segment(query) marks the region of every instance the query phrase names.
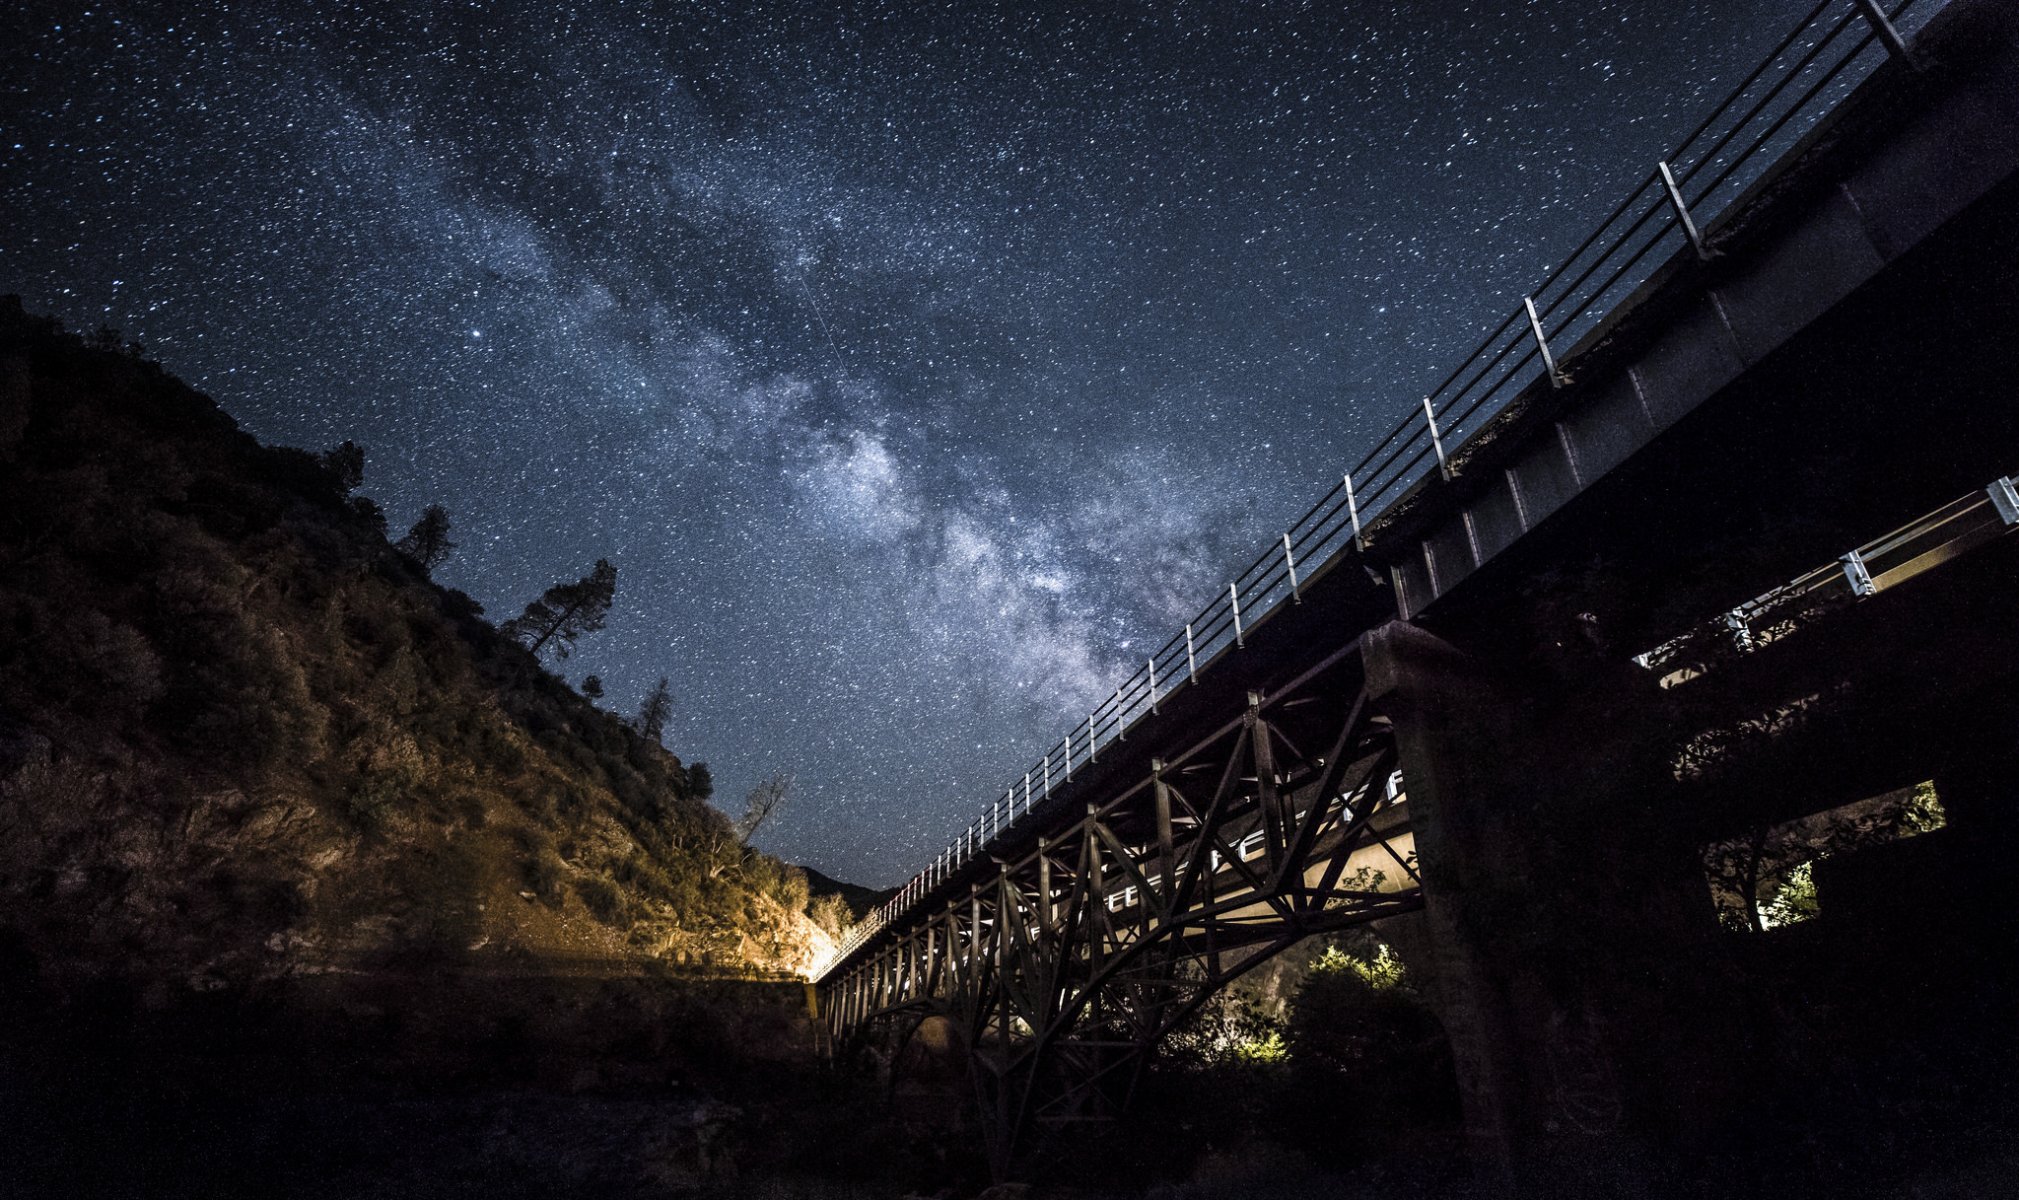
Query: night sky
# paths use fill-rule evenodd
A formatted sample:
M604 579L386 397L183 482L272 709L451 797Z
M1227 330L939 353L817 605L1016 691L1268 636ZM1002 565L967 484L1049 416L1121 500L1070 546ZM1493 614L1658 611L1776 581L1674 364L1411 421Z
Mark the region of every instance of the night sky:
M667 746L713 767L724 808L765 774L796 772L798 793L762 843L835 875L883 885L905 877L1201 605L1463 354L1808 8L1801 0L1515 0L1305 4L917 5L554 2L351 4L49 4L0 13L0 288L78 328L117 327L271 443L367 446L366 486L401 532L431 500L450 508L461 550L437 575L506 619L543 588L609 557L621 572L614 614L562 670L600 676L623 713L664 673L678 698Z

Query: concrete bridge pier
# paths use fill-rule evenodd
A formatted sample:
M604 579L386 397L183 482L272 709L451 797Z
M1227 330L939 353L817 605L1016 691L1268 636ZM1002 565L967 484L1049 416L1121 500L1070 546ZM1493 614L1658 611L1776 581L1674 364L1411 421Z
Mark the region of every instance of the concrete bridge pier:
M1656 818L1664 791L1661 738L1645 736L1662 709L1658 690L1581 648L1577 627L1536 654L1471 654L1414 625L1395 621L1366 635L1368 698L1393 721L1427 901L1417 930L1396 930L1404 956L1445 1026L1456 1064L1466 1137L1477 1168L1497 1185L1564 1184L1564 1171L1617 1165L1642 1175L1723 1111L1745 1051L1730 1040L1744 1025L1735 990L1718 978L1717 929L1694 845Z

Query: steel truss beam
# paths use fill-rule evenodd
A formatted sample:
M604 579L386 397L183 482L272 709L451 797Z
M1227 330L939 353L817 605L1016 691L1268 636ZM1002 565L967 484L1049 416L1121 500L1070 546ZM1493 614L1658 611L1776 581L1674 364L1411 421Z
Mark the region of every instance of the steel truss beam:
M999 863L994 875L914 912L878 949L822 984L823 1013L838 1047L892 1020L945 1014L964 1036L993 1161L1003 1171L1029 1131L1108 1116L1131 1095L1150 1049L1227 984L1302 938L1416 910L1422 903L1404 797L1391 786L1396 760L1388 722L1369 709L1357 641L1273 693L1250 693L1242 710L1168 759L1151 759L1147 775L1122 782L1018 861Z

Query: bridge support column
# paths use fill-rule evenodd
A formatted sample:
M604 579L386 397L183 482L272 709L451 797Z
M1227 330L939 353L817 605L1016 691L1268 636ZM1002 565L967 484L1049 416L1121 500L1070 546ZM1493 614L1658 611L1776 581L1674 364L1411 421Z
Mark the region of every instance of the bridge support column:
M1598 1159L1631 1162L1658 1146L1673 1146L1720 1112L1745 1051L1728 1043L1739 1022L1706 947L1717 930L1695 849L1686 837L1664 835L1657 820L1663 768L1636 736L1629 688L1601 662L1556 664L1561 670L1538 672L1532 663L1487 663L1406 622L1394 622L1366 635L1368 697L1393 723L1427 904L1416 929L1395 931L1409 966L1445 1025L1457 1068L1466 1135L1477 1167L1501 1185L1517 1185L1548 1162L1549 1179Z
M2008 699L2002 689L1985 689L1949 719L1950 743L1940 752L1933 780L1959 847L1958 877L1951 886L1961 890L1963 903L1984 914L2000 935L1990 941L2001 948L2013 946L2014 905L2019 903L2019 877L2011 869L2012 856L2019 851L2019 703Z

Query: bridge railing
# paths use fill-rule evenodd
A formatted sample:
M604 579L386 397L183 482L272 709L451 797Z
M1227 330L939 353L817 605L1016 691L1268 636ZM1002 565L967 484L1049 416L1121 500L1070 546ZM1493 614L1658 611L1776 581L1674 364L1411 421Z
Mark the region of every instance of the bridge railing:
M1186 686L1219 655L1241 647L1252 624L1298 593L1315 571L1360 542L1365 531L1433 470L1450 473L1459 451L1542 372L1557 386L1567 381L1577 353L1661 265L1679 253L1716 254L1704 233L1833 107L1889 57L1911 57L1897 24L1918 1L1820 0L1740 84L1679 143L1532 292L1521 298L1463 361L1436 384L1275 542L1230 578L1228 586L1010 785L894 896L852 928L837 951L838 962L990 847L1172 692ZM1940 0L1918 0L1924 13L1940 7Z

